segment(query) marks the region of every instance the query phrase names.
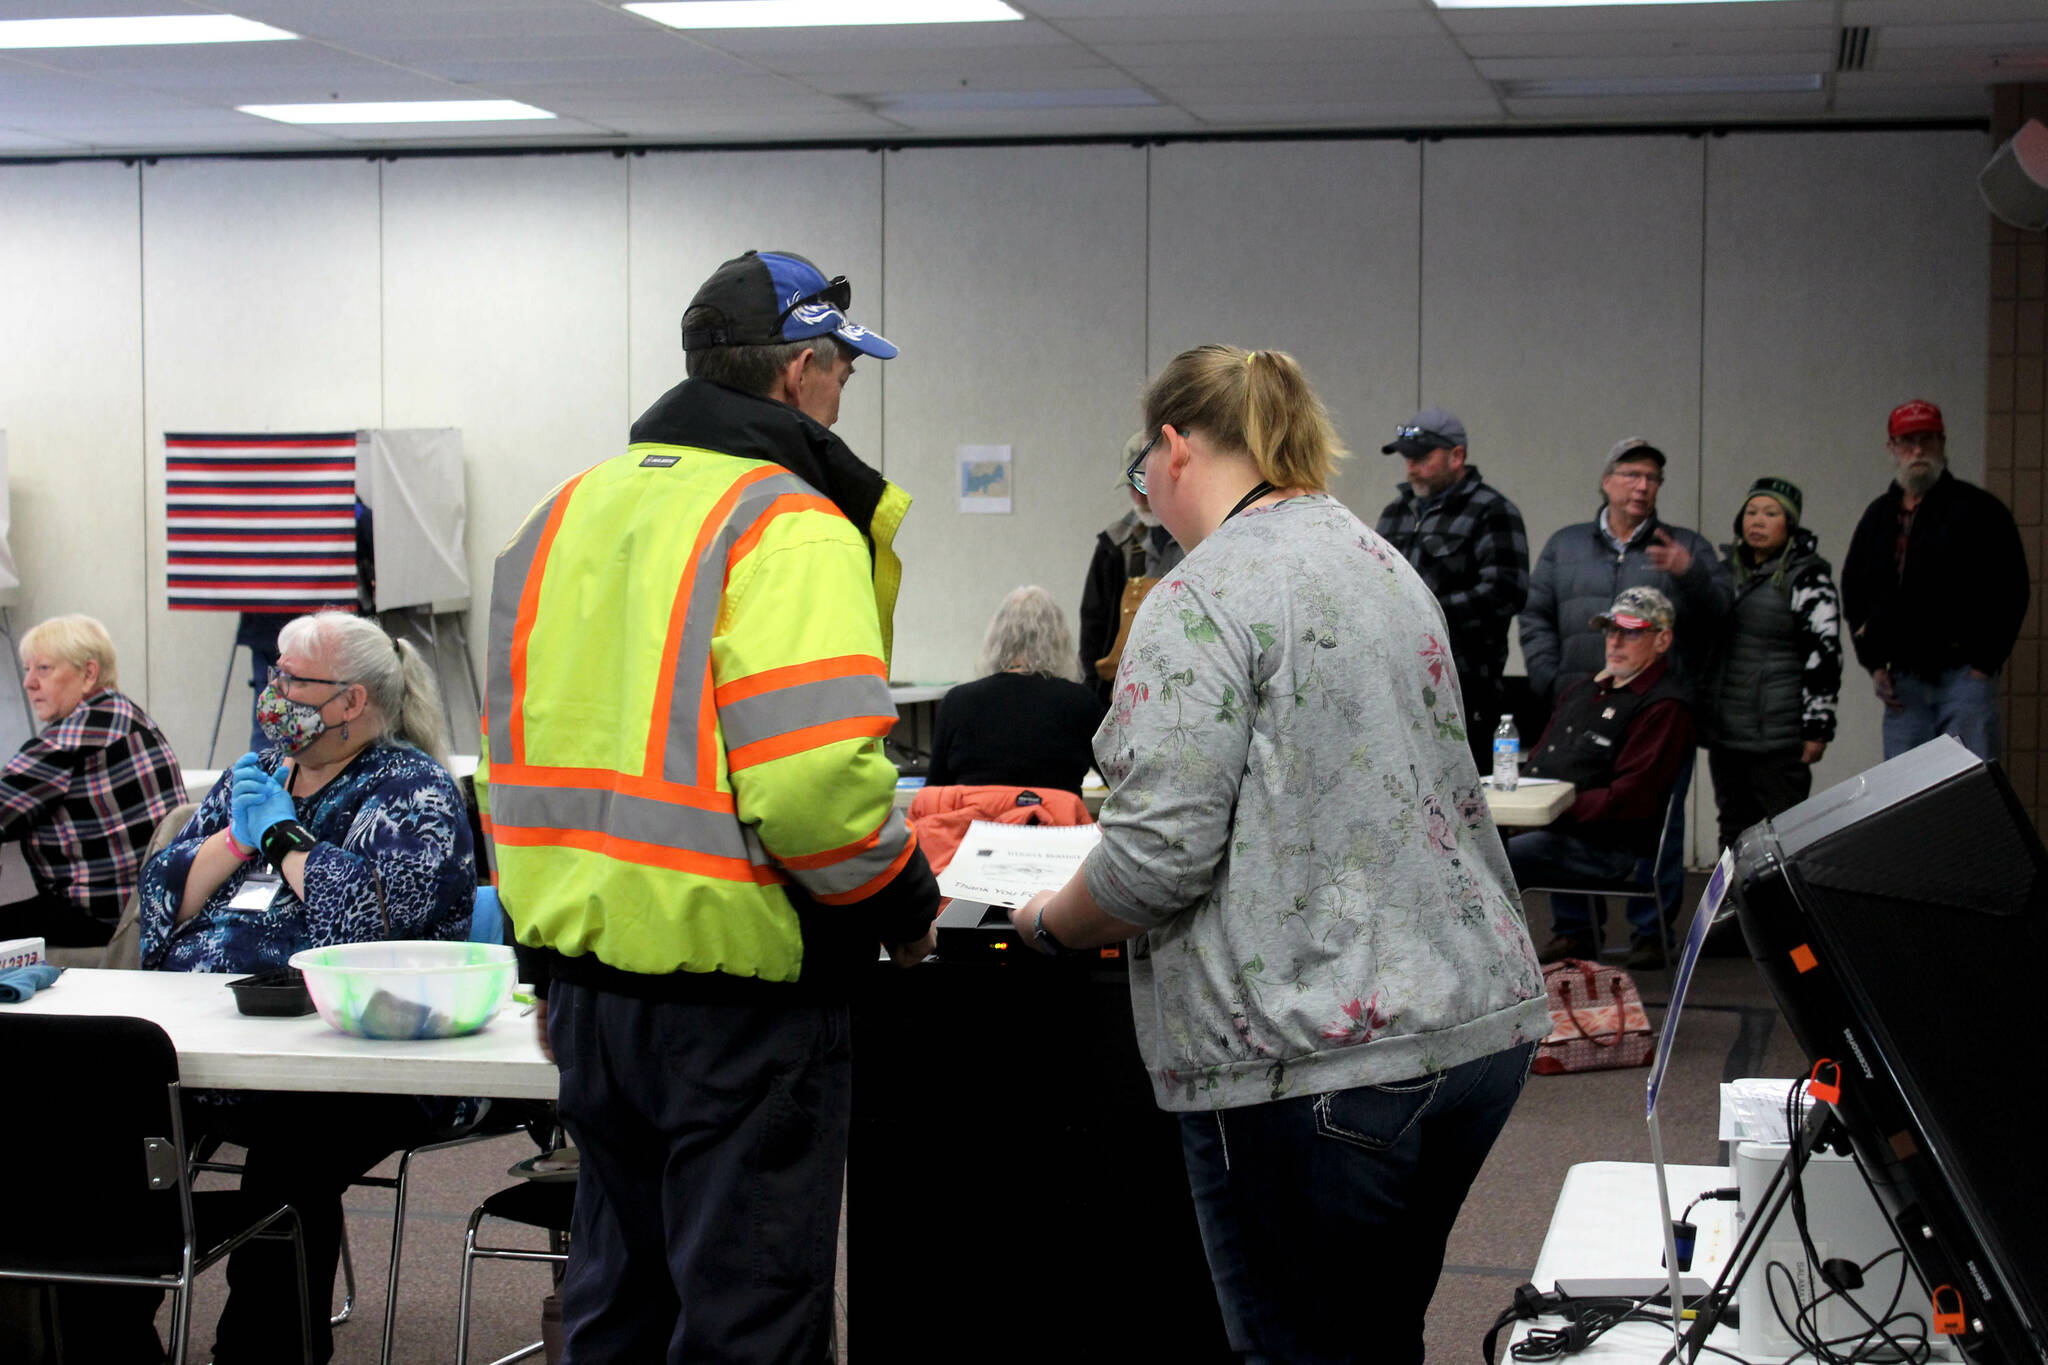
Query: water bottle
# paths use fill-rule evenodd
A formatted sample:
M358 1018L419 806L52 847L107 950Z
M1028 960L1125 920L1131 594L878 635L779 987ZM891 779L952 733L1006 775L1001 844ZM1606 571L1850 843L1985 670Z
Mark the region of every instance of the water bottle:
M1519 734L1511 714L1503 714L1493 737L1492 787L1498 791L1514 791L1518 783L1520 751Z

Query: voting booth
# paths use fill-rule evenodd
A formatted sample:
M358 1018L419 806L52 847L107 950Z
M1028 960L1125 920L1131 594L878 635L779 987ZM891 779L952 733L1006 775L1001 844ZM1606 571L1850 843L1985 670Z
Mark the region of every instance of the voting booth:
M244 622L235 648L247 645L259 660L274 635L263 623L329 608L374 612L394 636L410 639L435 667L452 735L474 733L482 699L465 640L469 585L465 554L466 506L460 431L444 428L277 433L165 433L167 601L173 611L236 611ZM211 761L234 688L236 660L231 652L208 753Z

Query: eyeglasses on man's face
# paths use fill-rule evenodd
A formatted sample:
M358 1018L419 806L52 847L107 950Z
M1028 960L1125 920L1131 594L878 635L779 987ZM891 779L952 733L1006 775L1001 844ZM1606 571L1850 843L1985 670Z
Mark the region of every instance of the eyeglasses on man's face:
M1662 472L1651 470L1618 468L1611 472L1611 477L1628 484L1660 485L1664 479Z
M1163 433L1163 425L1161 430L1154 433L1152 437L1145 442L1125 472L1125 480L1133 490L1142 496L1147 496L1146 481L1144 467L1149 454L1159 442Z
M1945 437L1943 433L1933 432L1915 432L1890 438L1890 443L1895 449L1910 450L1941 449L1945 444Z

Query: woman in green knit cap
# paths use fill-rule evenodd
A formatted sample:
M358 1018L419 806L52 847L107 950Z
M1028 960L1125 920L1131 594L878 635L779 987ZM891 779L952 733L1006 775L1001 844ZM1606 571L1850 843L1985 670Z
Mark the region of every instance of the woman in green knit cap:
M1828 562L1819 555L1815 534L1799 526L1803 497L1795 483L1767 476L1754 482L1734 520L1734 536L1719 570L1732 590L1735 605L1698 700L1718 807L1720 843L1725 847L1744 829L1803 800L1811 792L1812 769L1833 737L1841 671L1838 594Z

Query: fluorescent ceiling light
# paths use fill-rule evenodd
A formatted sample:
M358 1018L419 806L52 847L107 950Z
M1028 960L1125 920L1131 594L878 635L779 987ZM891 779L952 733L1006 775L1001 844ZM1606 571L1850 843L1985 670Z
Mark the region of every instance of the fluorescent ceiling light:
M992 22L1020 20L1025 16L1000 0L655 0L649 3L627 3L624 8L675 29L736 29Z
M1090 90L1018 91L960 91L914 92L871 97L864 102L879 113L946 112L950 111L1136 107L1160 104L1155 95L1136 87Z
M1501 95L1509 99L1569 97L1683 96L1725 94L1770 94L1819 92L1823 87L1823 76L1818 73L1802 74L1758 74L1754 75L1507 79L1495 83Z
M355 103L325 102L321 103L236 106L238 111L286 123L299 124L377 124L535 120L555 119L555 113L513 100L444 100L440 101L398 101Z
M180 15L13 20L0 21L0 49L33 49L247 42L296 39L298 34L232 15L184 14Z
M1518 9L1541 8L1577 8L1626 5L1635 6L1714 3L1768 3L1772 0L1431 0L1439 9Z

